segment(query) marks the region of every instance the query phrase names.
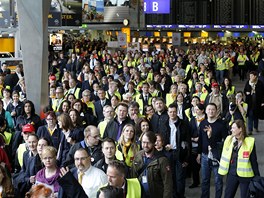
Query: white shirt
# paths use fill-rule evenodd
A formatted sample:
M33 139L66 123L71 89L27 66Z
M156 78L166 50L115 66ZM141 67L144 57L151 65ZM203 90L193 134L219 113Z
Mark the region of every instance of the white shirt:
M96 198L96 196L98 189L104 185L108 183L107 175L101 170L92 166L90 166L90 168L85 172L82 178L82 186L86 194L89 198Z
M183 105L182 104L180 105L178 104L177 112L177 116L181 119L183 119L182 108L183 110Z
M21 73L16 72L17 75L19 79L23 78L23 75L22 77Z
M176 121L169 120L169 125L171 130L170 131L170 145L172 145L172 149L177 149L176 141L176 137L177 129L175 123Z
M106 99L102 100L101 101L101 106L103 106L104 107L106 103Z
M149 98L148 94L143 94L143 98L145 101L146 97L148 100Z

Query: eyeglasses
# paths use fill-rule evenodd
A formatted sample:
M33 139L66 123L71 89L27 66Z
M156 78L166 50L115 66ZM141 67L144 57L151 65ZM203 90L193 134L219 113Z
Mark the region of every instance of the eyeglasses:
M82 95L85 97L90 97L90 95Z
M44 157L43 160L51 160L55 158L56 157Z
M83 161L89 158L88 156L86 157L74 158L75 161Z

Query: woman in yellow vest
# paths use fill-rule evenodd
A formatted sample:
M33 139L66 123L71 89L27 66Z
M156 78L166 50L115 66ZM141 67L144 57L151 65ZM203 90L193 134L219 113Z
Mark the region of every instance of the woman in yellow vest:
M149 94L150 92L151 96L156 97L161 97L161 93L160 90L159 90L155 87L157 87L156 84L157 86L156 82L152 81L150 81L149 84Z
M129 124L125 125L122 131L122 133L118 141L118 143L116 151L116 158L119 160L124 161L127 166L131 167L134 159L135 154L139 151L139 147L136 143L136 133L135 128L132 124Z
M240 185L240 192L241 198L249 197L248 192L249 185L251 180L254 176L259 175L259 171L258 167L256 151L255 144L255 139L252 137L248 137L246 133L246 128L242 120L235 120L232 125L231 130L232 134L227 137L224 143L222 154L218 171L219 175L227 175L226 184L225 194L224 198L231 198L235 197L236 192L239 185Z
M166 94L166 105L167 107L175 101L176 99L178 88L177 84L172 84L170 88L170 93Z
M232 85L232 80L230 78L226 77L225 77L220 89L221 89L221 93L224 95L226 95L229 100L231 96L235 94L235 86Z
M237 58L238 66L238 71L241 82L242 80L243 82L246 76L246 61L250 60L249 59L245 53L244 52L243 48L239 50L241 51L240 52Z
M192 74L192 78L188 80L187 84L188 84L190 94L191 93L193 93L195 89L196 82L198 82L199 81L198 76L197 70L196 72L195 70Z
M216 78L218 83L221 84L223 83L224 76L226 67L224 63L225 59L222 55L222 53L218 53L218 56L216 60Z
M260 61L260 52L257 47L255 47L251 55L250 56L250 60L251 60L253 65L252 65L253 67L249 69L252 70L257 70L259 61Z

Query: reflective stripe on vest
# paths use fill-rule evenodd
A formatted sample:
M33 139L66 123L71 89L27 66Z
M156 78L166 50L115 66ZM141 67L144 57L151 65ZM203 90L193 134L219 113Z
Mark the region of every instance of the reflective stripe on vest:
M229 96L235 93L235 86L232 86L230 91L229 88L226 95Z
M253 149L255 139L251 137L246 137L243 142L238 152L237 167L237 172L238 176L243 177L253 177L254 175L250 161L250 155ZM221 158L219 166L218 173L221 175L226 175L228 172L232 153L233 149L233 145L232 136L228 136L225 141Z

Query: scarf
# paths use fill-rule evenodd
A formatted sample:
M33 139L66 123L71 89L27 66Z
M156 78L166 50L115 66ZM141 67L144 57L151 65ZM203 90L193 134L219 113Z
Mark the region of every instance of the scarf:
M173 94L173 92L171 95L174 102L176 99L177 94Z
M60 170L61 169L57 168L55 175L51 176L53 177L47 178L46 179L45 173L45 169L47 168L44 168L40 170L36 175L36 179L37 183L47 184L48 185L53 186L54 190L54 192L58 192L59 191L59 187L60 187L58 182L57 180L61 177L59 176Z
M254 82L249 81L249 85L251 86L251 95L255 94L256 90L255 91L256 88L257 80Z
M122 142L122 152L125 158L126 158L127 155L131 145L131 141L126 142L126 144L123 140Z

